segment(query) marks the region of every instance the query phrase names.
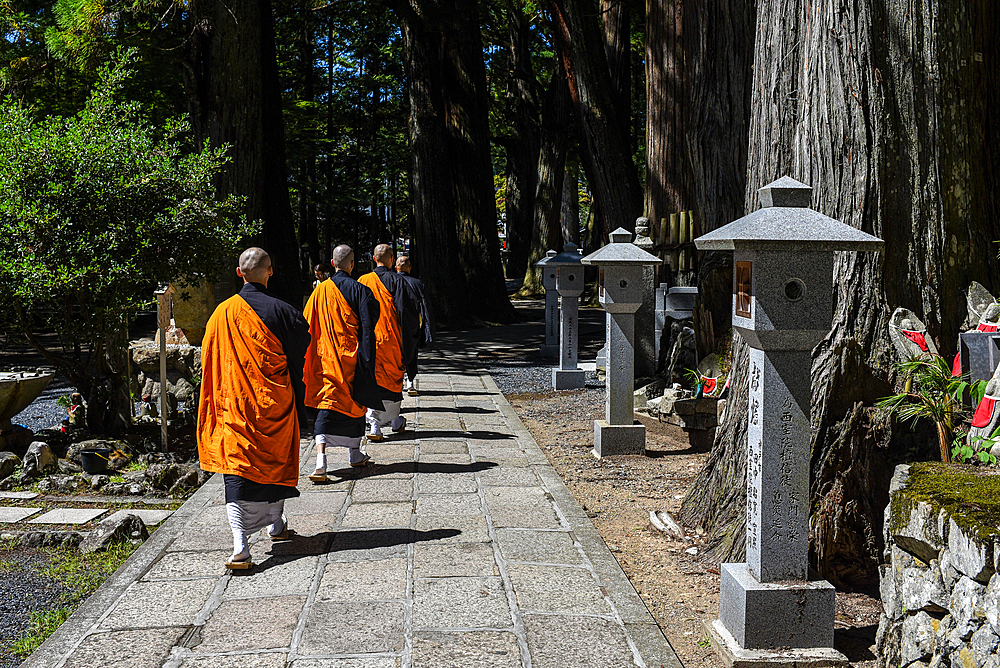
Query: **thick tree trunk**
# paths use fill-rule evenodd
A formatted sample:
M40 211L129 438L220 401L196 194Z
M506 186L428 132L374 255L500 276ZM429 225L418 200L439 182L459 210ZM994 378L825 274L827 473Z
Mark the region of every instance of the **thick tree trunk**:
M534 203L532 239L524 280L517 296L532 296L544 293L540 271L535 268L535 263L544 258L548 249L562 251L562 238L560 230L561 202L566 156L570 137L572 108L565 74L560 67L553 76L542 102L539 150L537 167L538 171Z
M617 109L618 117L626 122L627 140L630 151L634 151L634 136L631 130L632 78L631 53L631 36L632 0L600 0L600 9L602 21L604 44L611 84L613 88L613 101Z
M506 187L505 191L508 255L507 275L516 279L524 274L530 257L534 217L534 199L537 187L539 150L538 109L535 92L536 80L531 61L530 44L530 24L527 16L511 4L507 10L508 21L510 72L507 95L512 112L512 125L503 142L506 155Z
M683 0L647 0L646 29L646 107L647 111L645 213L651 220L656 239L661 226L671 213L693 210L698 234L709 232L743 215L752 72L754 4L751 0L712 0L694 5ZM731 253L724 258L708 258L698 266L702 301L713 316L713 326L717 332L727 331L730 321L730 290ZM723 272L721 279L712 273Z
M492 174L483 52L476 14L458 0L395 1L393 7L402 20L406 49L406 67L411 106L410 137L413 160L411 195L414 207L415 269L420 272L440 323L451 324L471 321L475 316L494 322L509 322L516 316L508 298L501 269Z
M622 227L634 232L635 220L642 211L642 194L630 147L629 117L621 117L614 96L614 90L605 50L593 46L602 43L602 27L599 21L599 12L595 0L550 0L548 5L558 52L562 60L580 130L582 160L602 225L611 229Z
M663 219L674 213L694 207L689 196L692 174L685 158L687 125L685 118L693 83L686 76L683 47L685 0L646 0L646 40L645 44L646 90L646 174L644 194L644 215L650 219L655 239ZM729 48L716 51L716 56L728 52ZM689 126L692 133L701 130L696 126ZM741 205L743 192L742 188L738 193ZM727 31L726 37L736 37ZM749 49L746 56L749 61Z
M814 187L812 208L885 239L886 254L840 253L835 268L835 309L831 333L813 352L812 428L815 436L812 455L813 559L821 574L840 587L872 580L880 556L883 497L893 463L884 430L859 416L857 405L867 406L889 392L886 370L893 358L887 332L888 315L897 306L909 307L923 319L941 350L951 350L966 312L962 290L974 279L995 290L1000 277L988 240L1000 237L1000 167L1000 140L992 111L997 98L1000 48L990 37L1000 29L1000 7L984 0L916 5L895 0L807 3L803 0L765 0L758 7L746 209L757 209L756 189L785 173ZM739 516L745 482L707 468L684 502L686 521L703 524L718 545L733 527L715 521L703 509L719 505L710 496L727 499L732 507L714 517ZM721 429L710 461L744 456L746 429ZM739 549L714 553L720 559L742 559ZM734 381L745 373L745 366L733 364Z
M268 287L277 296L293 304L300 304L303 293L297 244L288 191L281 98L274 40L274 28L270 2L266 0L249 0L237 3L224 3L217 0L199 0L190 6L199 39L193 41L198 68L195 78L198 93L197 114L193 121L200 138L208 138L214 147L229 144L231 160L224 168L217 181L219 193L246 196L245 216L263 221L262 232L248 242L266 249L271 257L275 272Z
M580 224L579 217L580 209L577 172L574 164L567 167L563 180L561 207L560 224L563 244L569 242L580 245Z

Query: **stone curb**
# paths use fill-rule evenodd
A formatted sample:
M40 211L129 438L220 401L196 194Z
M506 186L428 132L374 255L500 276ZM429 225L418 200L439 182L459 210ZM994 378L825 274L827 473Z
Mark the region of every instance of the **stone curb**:
M52 668L61 664L99 622L131 585L145 574L154 563L164 554L166 547L185 530L185 525L192 519L222 491L223 484L221 475L214 475L179 508L132 554L130 558L83 603L33 654L20 664L20 668Z

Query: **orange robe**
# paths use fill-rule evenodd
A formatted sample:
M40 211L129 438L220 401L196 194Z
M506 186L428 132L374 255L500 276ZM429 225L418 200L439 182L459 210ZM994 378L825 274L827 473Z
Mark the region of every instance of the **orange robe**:
M399 319L393 297L374 271L361 277L358 282L370 288L380 304L380 317L375 328L376 344L376 356L375 373L377 384L390 392L401 393L405 368L402 355L403 341Z
M295 486L298 480L299 429L294 392L282 344L244 299L237 294L219 305L208 322L202 348L202 381L198 418L198 448L202 470L236 475L258 483Z
M356 418L365 416L366 408L357 403L353 397L355 372L359 359L359 319L332 279L320 283L310 296L304 309L304 316L309 325L311 340L306 353L303 377L305 381L305 405L315 408L331 410Z

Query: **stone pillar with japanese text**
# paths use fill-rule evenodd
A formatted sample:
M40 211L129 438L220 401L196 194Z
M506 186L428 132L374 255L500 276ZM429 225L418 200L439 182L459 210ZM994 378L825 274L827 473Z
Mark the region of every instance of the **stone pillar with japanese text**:
M707 627L712 643L727 665L762 665L831 666L848 662L833 646L835 590L826 580L808 580L811 364L813 348L828 335L833 319L833 272L836 251L879 251L883 241L810 209L811 188L786 176L758 190L763 208L695 240L699 250L733 250L733 327L750 347L747 446L746 562L720 565L720 617Z

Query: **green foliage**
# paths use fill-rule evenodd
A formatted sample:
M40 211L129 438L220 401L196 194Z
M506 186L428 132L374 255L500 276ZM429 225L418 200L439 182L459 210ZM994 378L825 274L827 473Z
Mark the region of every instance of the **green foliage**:
M996 457L991 454L990 450L1000 438L1000 426L989 437L977 436L973 438L970 444L968 434L959 431L952 441L952 448L951 452L953 461L961 463L976 462L988 465L995 465L997 461Z
M63 606L52 610L31 612L29 619L29 625L23 636L17 639L13 645L13 652L16 656L25 657L30 656L72 613L74 609L68 606Z
M980 382L971 384L962 377L954 377L948 363L940 356L923 355L894 364L896 371L909 379L905 391L876 401L876 407L885 414L894 415L904 420L915 421L920 418L926 418L934 422L937 428L942 461L947 462L950 458L950 443L956 427L961 423L965 416L963 397L967 391L981 397L986 387Z
M0 317L13 318L5 324L33 339L36 329L49 326L59 333L65 350L78 350L76 359L49 357L61 367L89 400L85 379L108 371L102 360L108 334L122 331L131 313L150 302L152 286L184 277L188 284L217 277L221 259L234 251L241 238L257 229L240 216L240 198L217 199L212 181L226 160L224 147L192 151L183 144L188 125L182 120L171 120L159 131L149 125L139 104L120 100L120 92L130 75L134 55L129 51L100 71L99 82L82 111L72 116L37 119L28 107L10 98L0 104L0 266Z
M56 400L57 405L63 408L68 409L71 404L71 400L69 395L60 395Z
M73 549L54 548L45 550L49 562L38 570L39 575L60 583L69 590L61 597L61 606L52 610L31 613L29 629L14 644L14 653L22 657L30 655L47 638L78 608L80 604L123 564L137 548L129 542L113 544L107 551L87 554L82 554Z

